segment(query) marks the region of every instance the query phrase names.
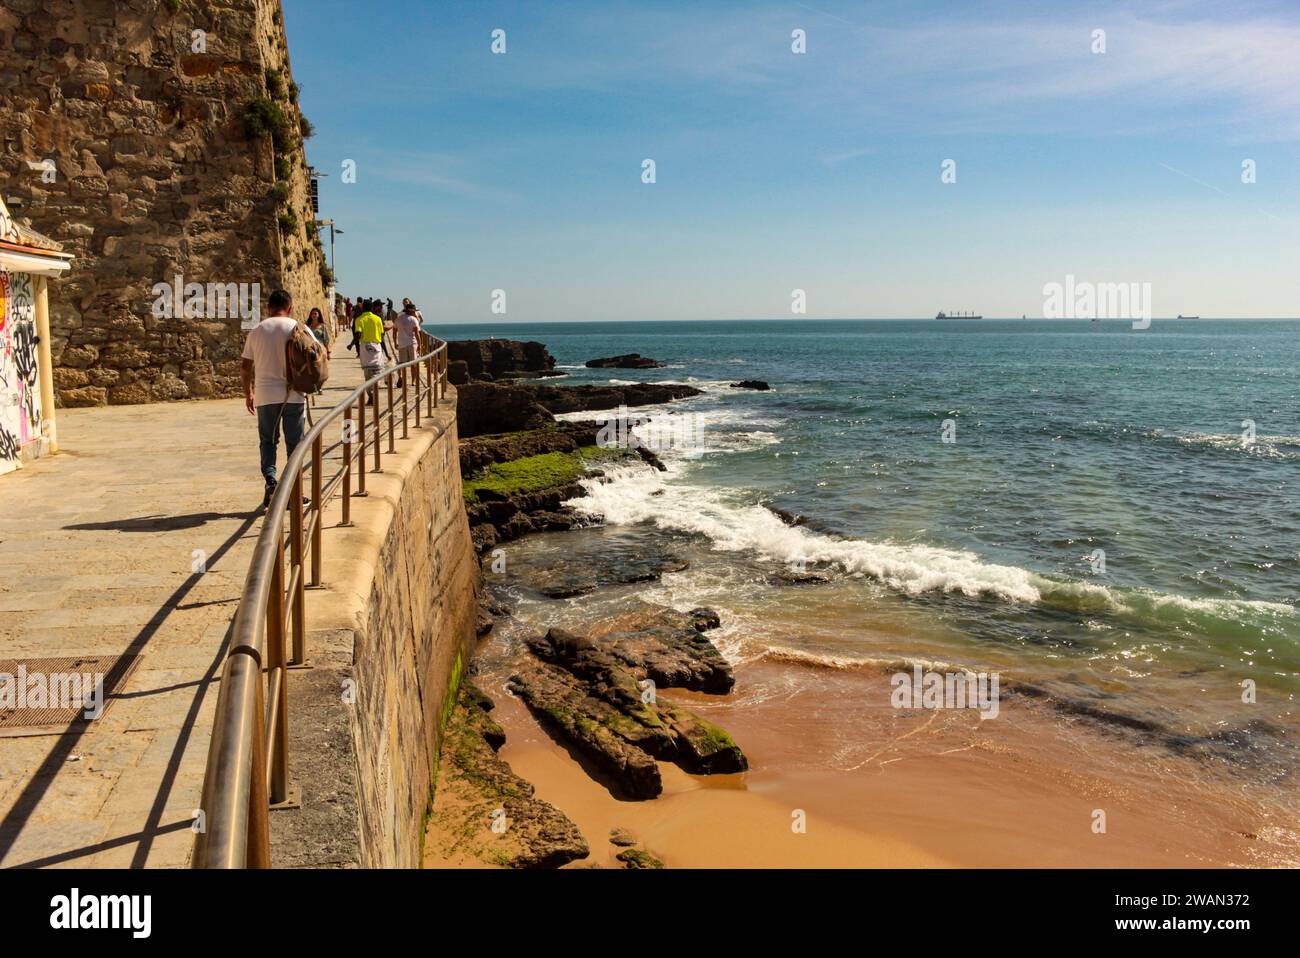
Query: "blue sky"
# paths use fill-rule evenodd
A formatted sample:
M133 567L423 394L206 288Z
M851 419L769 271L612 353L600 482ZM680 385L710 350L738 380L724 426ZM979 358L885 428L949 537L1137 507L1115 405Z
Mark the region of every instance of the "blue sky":
M977 310L988 316L1041 315L1045 282L1150 282L1156 316L1273 317L1300 315L1300 9L1297 3L946 3L476 2L284 0L294 72L316 131L308 159L323 172L322 212L347 232L336 243L342 292L416 298L429 318L455 322L790 318L791 290L805 289L809 318L918 317L943 309ZM507 316L490 313L493 289L506 290ZM491 53L492 30L505 30L506 54ZM340 182L343 161L356 161L357 183ZM806 54L791 52L794 29L806 31ZM645 158L655 160L657 183L640 181ZM1256 161L1257 183L1240 181L1245 159ZM956 161L956 183L939 179L945 159ZM1105 53L1092 53L1096 29L1105 30Z

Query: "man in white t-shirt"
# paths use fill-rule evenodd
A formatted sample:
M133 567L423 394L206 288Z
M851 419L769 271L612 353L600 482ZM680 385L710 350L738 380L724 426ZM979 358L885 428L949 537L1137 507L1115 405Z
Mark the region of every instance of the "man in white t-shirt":
M267 315L248 335L243 352L241 375L248 411L257 417L259 437L261 471L266 485L262 509L267 507L276 488L277 477L276 466L280 428L282 423L288 458L303 436L305 416L305 396L289 388L286 369L286 346L297 325L291 314L293 305L290 293L277 289L268 299Z
M399 355L399 363L405 363L414 360L420 325L415 306L408 301L395 323Z

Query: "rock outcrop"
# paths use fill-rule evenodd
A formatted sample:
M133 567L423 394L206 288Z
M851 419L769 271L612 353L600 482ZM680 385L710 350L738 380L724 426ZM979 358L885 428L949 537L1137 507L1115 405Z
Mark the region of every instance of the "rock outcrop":
M458 435L462 440L478 436L544 428L555 421L548 410L537 402L532 390L516 385L505 385L483 382L473 382L458 386L457 419Z
M541 384L516 382L505 384L482 381L468 381L458 386L458 433L462 439L525 430L539 429L551 422L554 414L602 410L661 404L702 394L701 390L681 384L644 383L621 385L550 386Z
M615 585L657 581L665 574L685 570L689 564L667 550L636 547L621 547L603 542L601 555L571 555L564 561L536 568L528 558L516 562L515 571L527 588L547 598L560 599L588 594L600 588Z
M588 368L604 368L637 369L661 368L666 365L662 362L634 353L612 357L589 360L584 364Z
M577 481L530 492L500 493L489 490L479 490L475 501L466 505L472 540L481 554L501 542L511 541L531 532L546 531L565 531L581 523L579 517L561 504L568 500L586 495L586 491Z
M708 624L716 618L706 610L685 614L649 607L639 612L646 627L635 631L580 635L556 628L527 641L534 658L511 677L509 687L545 722L591 762L610 781L613 789L635 799L652 799L663 790L656 759L670 761L695 774L742 772L749 766L743 752L725 731L686 709L672 704L657 694L660 684L720 693L728 691L734 682L728 665L708 640L697 633L688 637L677 628L686 622Z
M535 796L533 786L518 776L496 753L505 740L505 733L489 714L493 704L490 698L467 682L463 685L445 735L428 836L439 856L449 862L477 861L512 868L554 868L589 855L589 847L576 825L558 809Z
M600 649L628 667L638 679L649 678L660 688L681 688L714 694L727 694L734 686L733 668L702 633L720 627L720 618L713 609L699 608L684 612L642 601L632 608L594 624L588 631L588 637L598 642ZM546 657L530 643L535 653Z
M531 385L523 388L531 390L535 402L555 414L594 410L616 409L620 406L630 407L662 404L703 394L701 389L681 384L651 383L633 383L635 384L601 386L591 385L565 387L559 386Z
M597 429L594 424L579 424L556 422L553 427L462 439L459 450L461 474L465 477L473 476L490 465L553 452L573 453L584 447L596 445Z
M731 388L747 389L759 391L767 391L771 389L770 385L767 382L758 380L746 380L730 384Z
M475 544L480 553L532 531L566 531L582 521L561 503L586 494L576 480L583 475L599 475L583 467L556 471L554 462L544 461L569 456L579 463L579 451L599 445L600 431L607 425L597 420L579 423L557 422L553 414L587 410L595 411L630 406L656 405L701 394L698 388L676 384L644 384L562 387L517 382L505 383L473 380L458 386L457 423L461 446L461 471L466 480L467 508ZM544 369L555 363L543 344L498 340L452 342L467 378L472 364L482 375L499 376L526 366ZM480 483L475 480L497 464L520 463L523 472L539 459L537 476L528 476L524 488L516 489L507 482ZM640 447L623 450L662 471L667 469L652 450ZM601 450L601 454L619 455L618 450Z
M661 869L665 867L663 862L652 854L641 849L629 848L617 854L616 858L624 864L628 870L650 869Z
M449 378L453 385L462 385L472 380L493 381L566 375L554 369L555 361L544 344L534 341L525 342L496 338L480 340L448 341Z

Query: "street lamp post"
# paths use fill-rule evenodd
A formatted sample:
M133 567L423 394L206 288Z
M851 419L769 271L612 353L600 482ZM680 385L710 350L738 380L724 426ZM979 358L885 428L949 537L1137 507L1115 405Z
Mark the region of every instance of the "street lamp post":
M336 228L335 220L331 219L317 221L317 227L322 228L328 226L330 230L330 264L331 272L335 272L335 235L344 235L344 230Z
M337 287L337 278L335 262L335 235L343 235L344 231L336 228L335 222L332 218L327 220L319 220L316 224L318 229L328 226L330 231L330 272L332 277L330 306L331 314L335 313L335 299Z

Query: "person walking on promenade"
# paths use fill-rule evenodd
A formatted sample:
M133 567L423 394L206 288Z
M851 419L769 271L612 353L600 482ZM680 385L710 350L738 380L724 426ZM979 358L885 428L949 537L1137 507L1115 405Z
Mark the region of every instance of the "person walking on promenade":
M425 321L422 312L416 307L412 300L408 298L404 298L403 303L404 310L407 306L414 309L414 314L418 322L422 325Z
M362 366L364 378L368 380L379 374L387 361L392 360L384 339L385 330L383 322L375 312L368 310L357 317L356 324L360 350L359 354ZM371 397L367 396L366 403L370 402Z
M404 363L412 361L416 358L416 349L420 327L415 306L407 299L402 313L398 317L395 323L395 327L398 349L398 363ZM399 375L398 386L403 386L404 372Z
M315 337L326 349L328 354L332 354L330 334L321 309L317 307L313 307L309 314L306 324Z
M277 477L276 465L280 431L283 426L287 457L291 455L303 436L305 416L305 397L289 387L286 365L286 346L298 325L292 317L292 297L286 290L275 290L268 299L267 314L247 336L242 356L241 377L248 412L257 418L259 438L260 466L265 485L262 510L268 506L276 487Z
M358 348L360 342L358 324L361 315L369 311L371 301L358 298L352 319L350 320L349 327L352 333L352 339L348 346L348 350L358 351L358 357L360 354Z

